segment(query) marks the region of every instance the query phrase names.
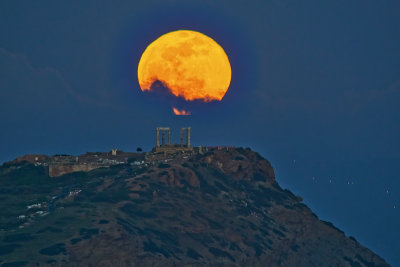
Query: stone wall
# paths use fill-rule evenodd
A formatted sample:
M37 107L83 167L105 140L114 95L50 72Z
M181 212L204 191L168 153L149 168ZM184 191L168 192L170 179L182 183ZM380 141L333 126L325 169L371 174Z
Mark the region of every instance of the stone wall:
M49 157L45 155L35 154L26 154L28 155L21 156L12 161L18 163L25 161L32 163L43 162L47 162L49 159Z

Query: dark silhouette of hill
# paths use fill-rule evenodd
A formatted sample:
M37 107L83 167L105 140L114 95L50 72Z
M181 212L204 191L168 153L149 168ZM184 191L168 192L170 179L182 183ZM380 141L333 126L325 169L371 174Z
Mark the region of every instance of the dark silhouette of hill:
M4 266L252 266L388 266L384 260L335 227L331 223L322 221L305 205L301 202L301 198L282 188L276 182L273 169L268 161L249 149L235 148L210 149L206 154L178 155L167 162L163 160L153 161L142 164L121 164L86 172L73 173L50 179L45 166L39 166L26 162L13 162L0 166L0 198L1 203L0 230L0 263Z

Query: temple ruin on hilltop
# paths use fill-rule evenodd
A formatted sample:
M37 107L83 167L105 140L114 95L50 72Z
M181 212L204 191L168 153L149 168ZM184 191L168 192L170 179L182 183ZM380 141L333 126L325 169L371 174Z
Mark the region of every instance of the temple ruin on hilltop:
M157 127L156 130L156 145L153 151L157 153L161 152L166 153L171 153L182 152L186 151L189 152L193 151L193 149L190 142L191 140L191 127L185 127L181 128L180 135L180 144L172 144L171 141L171 132L170 127ZM186 133L186 142L185 145L183 141L184 139L184 133ZM166 132L168 136L168 141L167 143L165 142ZM160 142L160 131L161 133L161 145Z

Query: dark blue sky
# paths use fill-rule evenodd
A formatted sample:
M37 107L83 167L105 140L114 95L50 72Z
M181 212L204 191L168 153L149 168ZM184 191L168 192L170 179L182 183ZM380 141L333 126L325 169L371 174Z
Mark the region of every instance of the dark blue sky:
M192 126L192 142L196 145L219 145L250 146L273 163L279 184L304 198L304 202L322 219L328 220L379 254L394 266L400 265L400 140L400 1L281 1L244 1L81 1L77 2L33 1L2 1L0 8L0 163L27 153L55 154L60 153L80 154L89 151L108 151L114 146L131 152L139 146L148 151L154 144L154 127L169 126L174 128L173 139L178 142L178 127ZM191 117L174 117L168 103L141 94L137 81L136 70L139 57L147 45L161 34L178 29L197 30L215 39L226 51L231 61L233 75L230 89L222 102L193 107L195 112Z

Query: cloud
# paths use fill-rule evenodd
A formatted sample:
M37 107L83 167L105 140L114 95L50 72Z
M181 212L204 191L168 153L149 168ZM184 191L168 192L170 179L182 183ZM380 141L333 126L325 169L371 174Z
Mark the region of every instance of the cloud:
M42 151L47 148L51 147L56 148L63 138L68 139L67 129L74 125L78 125L76 118L85 116L84 109L84 101L72 89L63 77L60 72L52 68L35 68L24 55L11 53L4 49L0 49L0 121L1 125L0 138L0 146L2 149L2 156L6 155L7 158L0 158L0 162L4 160L9 160L9 155L15 156L26 153L28 151Z
M360 89L354 90L336 90L333 88L328 91L315 92L314 94L303 95L298 92L288 92L282 93L277 90L257 90L254 98L255 105L263 109L269 110L277 113L290 111L297 112L320 113L324 114L339 115L358 116L363 114L369 110L376 110L381 111L390 109L398 110L400 99L400 79L391 83L388 87L381 89L364 90Z
M1 87L0 96L0 104L1 116L11 112L15 115L19 111L30 111L37 110L43 112L50 108L58 109L73 102L75 105L82 101L81 97L76 93L72 89L58 70L49 67L43 68L35 68L25 56L21 54L14 54L0 47L0 83Z
M45 102L49 104L48 98L55 104L60 105L64 102L73 101L82 105L86 105L103 108L111 108L119 110L120 106L115 104L112 100L113 96L109 94L112 90L103 91L99 94L95 94L85 95L72 88L58 69L51 67L45 67L41 68L33 66L29 59L23 54L13 53L5 49L0 47L0 84L3 88L0 92L1 99L0 104L5 104L1 101L12 101L17 102L16 105L25 105L30 106L36 103Z
M193 113L202 113L208 108L218 105L219 100L215 100L207 102L203 101L203 99L198 99L190 101L186 100L184 97L179 96L175 96L167 86L160 81L156 81L151 85L151 90L147 90L142 93L146 102L147 100L148 102L163 108L163 109L176 115L189 115ZM177 114L178 110L186 114Z

